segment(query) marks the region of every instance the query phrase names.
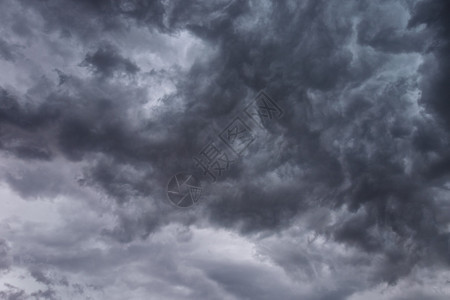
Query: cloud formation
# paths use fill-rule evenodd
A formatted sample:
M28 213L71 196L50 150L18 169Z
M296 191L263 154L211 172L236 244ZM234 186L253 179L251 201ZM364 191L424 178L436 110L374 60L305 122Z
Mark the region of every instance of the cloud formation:
M1 17L0 62L0 198L0 296L6 299L125 299L300 299L446 299L450 293L446 285L450 260L449 212L448 88L450 24L447 17L450 7L446 1L431 0L345 1L146 1L62 1L6 1L0 4ZM237 116L243 116L243 110L260 90L265 90L284 111L284 115L260 128L247 120L256 137L241 157L237 157L227 172L212 184L192 159ZM190 172L199 177L205 192L198 205L181 211L167 203L166 188L169 179L178 172Z

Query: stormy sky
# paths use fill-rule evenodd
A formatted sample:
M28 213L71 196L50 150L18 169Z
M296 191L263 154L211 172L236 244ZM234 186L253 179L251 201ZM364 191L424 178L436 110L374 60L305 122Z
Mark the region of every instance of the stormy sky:
M0 2L0 300L45 299L195 299L240 300L247 299L364 300L449 299L450 293L450 2L446 0L210 0L4 0ZM173 180L187 177L194 181L180 193L192 198L192 188L199 192L194 204L180 209L170 196ZM238 137L230 147L224 136L245 131L247 137ZM232 150L237 142L243 151ZM270 105L261 111L261 102ZM199 163L199 157L211 167Z

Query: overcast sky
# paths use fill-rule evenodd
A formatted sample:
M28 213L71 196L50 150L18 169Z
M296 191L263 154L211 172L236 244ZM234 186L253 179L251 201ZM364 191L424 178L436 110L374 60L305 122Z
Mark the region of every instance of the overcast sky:
M0 300L45 299L169 299L241 300L246 299L365 300L450 299L450 1L444 0L272 0L91 0L4 0L0 2ZM171 178L191 177L190 188L201 187L201 196L192 207L180 208L171 203ZM225 166L220 175L213 167L208 174L198 160L214 150ZM242 152L227 146L225 136L238 128L248 136L238 138ZM256 108L262 102L277 110L246 114L245 107ZM272 120L263 113L274 113Z

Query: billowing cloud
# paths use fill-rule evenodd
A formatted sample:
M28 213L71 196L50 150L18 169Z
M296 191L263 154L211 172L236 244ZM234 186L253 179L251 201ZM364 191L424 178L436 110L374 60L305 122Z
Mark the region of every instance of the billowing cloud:
M158 1L47 1L6 1L0 5L1 16L0 63L0 202L0 296L6 299L148 299L344 299L444 299L448 297L449 233L449 207L448 96L449 4L445 1L419 0L359 1ZM171 176L181 172L195 175L204 190L197 206L180 210L169 203L166 188ZM259 124L244 112L261 89L283 110L273 120ZM233 121L250 131L250 142L238 156L226 144L222 134L232 132ZM230 163L220 174L205 171L195 158L206 154L205 148Z

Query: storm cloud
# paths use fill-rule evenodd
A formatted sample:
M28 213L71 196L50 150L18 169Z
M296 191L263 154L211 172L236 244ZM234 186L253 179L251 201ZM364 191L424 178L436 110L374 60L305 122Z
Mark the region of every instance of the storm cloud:
M450 109L449 98L450 3L434 0L338 1L224 1L144 1L136 0L108 1L10 1L0 3L0 297L7 299L306 299L447 299L450 261L449 148ZM196 175L204 191L197 204L184 210L173 206L168 199L167 185L171 177L182 172ZM213 181L194 159L212 141L232 159L226 171ZM254 134L253 142L238 156L228 149L219 136L238 116ZM284 112L274 119L261 125L245 117L245 108L252 104L259 91L264 91Z

